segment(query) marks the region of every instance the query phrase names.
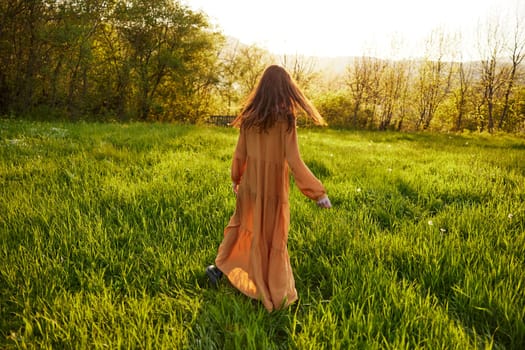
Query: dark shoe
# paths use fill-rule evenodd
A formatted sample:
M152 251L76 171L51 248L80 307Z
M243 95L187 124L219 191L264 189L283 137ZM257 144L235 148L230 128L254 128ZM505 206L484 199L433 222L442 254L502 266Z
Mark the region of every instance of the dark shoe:
M217 285L217 284L222 276L224 274L218 268L213 265L211 265L206 268L206 273L210 280L210 281L213 285Z

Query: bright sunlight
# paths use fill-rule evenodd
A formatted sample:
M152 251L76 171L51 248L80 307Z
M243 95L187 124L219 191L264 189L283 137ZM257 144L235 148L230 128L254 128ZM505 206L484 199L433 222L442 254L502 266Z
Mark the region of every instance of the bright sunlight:
M300 54L318 56L351 56L365 53L386 57L406 57L421 56L425 41L434 30L443 30L454 35L461 34L463 54L472 56L477 27L495 17L508 18L518 13L523 17L525 13L524 3L517 0L400 0L395 1L385 0L358 1L326 0L320 2L293 0L288 1L278 0L254 1L232 0L187 0L186 2L192 9L206 13L213 24L226 35L234 37L247 44L255 44L276 53Z

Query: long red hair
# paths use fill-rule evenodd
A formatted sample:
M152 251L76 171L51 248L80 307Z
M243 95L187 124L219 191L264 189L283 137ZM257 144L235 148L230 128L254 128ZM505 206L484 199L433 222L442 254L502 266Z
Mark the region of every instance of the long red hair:
M256 87L248 97L247 101L240 113L231 125L247 128L256 127L262 131L266 131L273 126L277 120L287 120L289 130L295 126L296 113L298 108L302 109L317 125L326 125L325 121L314 106L303 93L286 70L282 66L272 65L266 68Z

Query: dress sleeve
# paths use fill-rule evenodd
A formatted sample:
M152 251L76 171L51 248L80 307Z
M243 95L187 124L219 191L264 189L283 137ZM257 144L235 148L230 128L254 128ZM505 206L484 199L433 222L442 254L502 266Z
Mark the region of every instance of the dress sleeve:
M285 146L285 151L286 159L295 179L296 184L302 193L309 198L316 201L322 198L326 195L326 190L322 184L309 169L303 161L300 155L296 129L294 126L290 132L286 132L285 137L286 141Z
M246 142L245 133L242 128L241 128L236 147L234 152L231 169L231 177L232 181L236 184L240 183L243 174L246 166L246 154L247 156L246 147Z

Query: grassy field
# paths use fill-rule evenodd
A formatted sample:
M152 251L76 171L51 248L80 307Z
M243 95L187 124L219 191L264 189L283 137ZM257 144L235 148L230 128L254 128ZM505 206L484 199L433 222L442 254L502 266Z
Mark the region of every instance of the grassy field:
M300 300L289 308L268 314L262 305L243 296L223 280L217 289L209 286L203 270L212 262L235 203L229 180L230 158L238 135L235 129L154 124L74 124L0 120L0 348L283 349L402 349L406 348L451 349L525 349L525 140L508 136L450 135L358 132L300 129L299 134L303 159L326 185L335 208L321 211L292 185L289 249Z

